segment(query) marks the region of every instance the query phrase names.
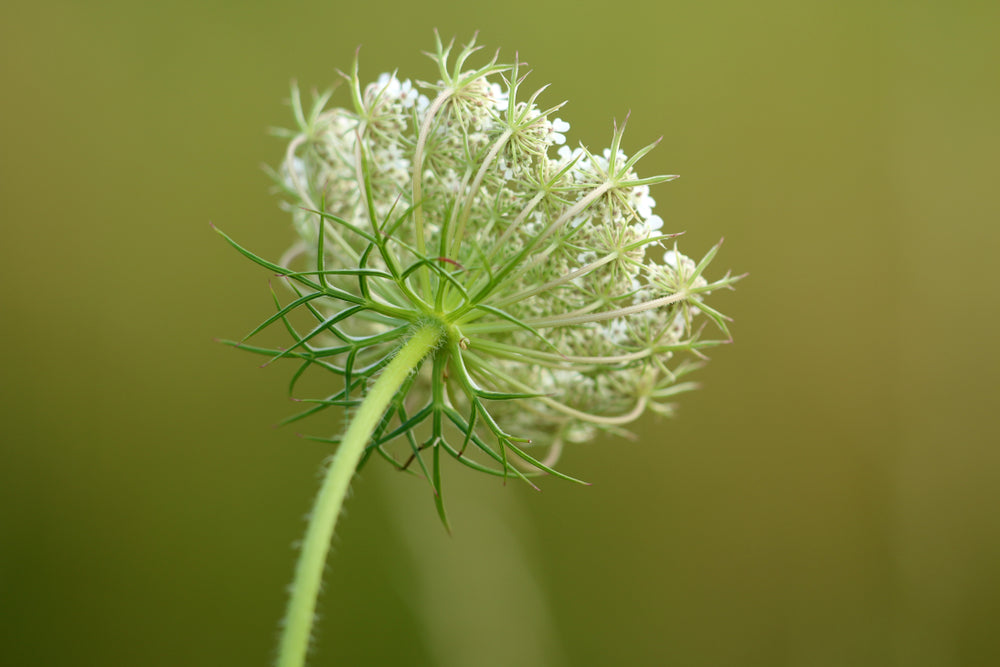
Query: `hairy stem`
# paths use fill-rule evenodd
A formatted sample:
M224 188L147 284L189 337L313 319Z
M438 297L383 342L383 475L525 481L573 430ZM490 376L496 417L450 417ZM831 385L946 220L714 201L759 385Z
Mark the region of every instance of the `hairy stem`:
M277 667L301 667L305 662L317 600L330 543L350 482L370 437L402 383L420 364L424 358L439 342L444 333L438 325L426 325L414 334L385 368L353 417L329 467L311 513L296 569L279 648Z

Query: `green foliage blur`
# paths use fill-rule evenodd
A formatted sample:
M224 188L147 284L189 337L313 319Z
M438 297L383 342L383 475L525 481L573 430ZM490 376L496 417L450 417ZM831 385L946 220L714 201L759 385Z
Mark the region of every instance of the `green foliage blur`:
M735 344L714 351L699 392L683 396L675 421L644 420L636 442L608 439L568 449L561 469L594 483L588 489L549 478L538 493L451 467L446 490L455 535L440 530L426 484L375 464L363 474L335 540L314 665L602 665L935 667L1000 664L1000 473L997 254L1000 244L996 157L1000 153L999 4L970 2L782 2L498 3L191 2L147 3L12 0L0 7L0 276L0 340L6 353L0 381L0 663L7 665L266 665L272 654L298 540L328 447L295 436L337 432L339 417L270 430L295 409L284 392L292 366L256 367L261 361L213 342L247 332L272 309L266 273L236 254L209 227L210 220L256 252L277 260L293 236L260 163L276 163L284 146L266 128L289 125L288 84L326 88L360 45L363 79L398 68L403 78L431 78L432 30L481 43L529 62L546 105L568 100L569 139L599 150L610 140L612 120L630 114L626 151L663 137L641 174L680 173L682 179L653 189L667 231L686 231L681 248L696 256L726 236L715 266L752 274L720 302L734 319Z

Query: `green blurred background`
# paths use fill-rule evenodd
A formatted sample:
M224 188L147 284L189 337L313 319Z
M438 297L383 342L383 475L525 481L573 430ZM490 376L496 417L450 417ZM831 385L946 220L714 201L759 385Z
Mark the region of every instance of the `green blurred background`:
M260 359L222 347L212 337L240 337L271 310L267 275L231 250L209 227L210 220L261 254L277 258L292 238L260 163L276 163L283 147L265 128L289 124L288 81L325 88L361 45L364 77L397 68L404 77L431 78L432 28L465 41L479 28L481 43L530 62L547 104L569 99L570 141L607 146L613 120L631 111L627 151L664 136L641 173L680 173L683 178L653 191L668 231L687 230L681 248L698 255L725 235L715 266L752 274L718 305L735 319L736 344L719 349L673 422L642 421L638 442L608 439L569 450L562 468L594 483L590 488L545 480L541 494L453 467L446 471L454 537L439 529L426 485L375 465L360 479L335 543L314 665L974 666L1000 664L1000 496L998 302L1000 103L1000 4L993 2L661 2L548 4L518 0L498 4L290 2L12 2L0 8L0 195L2 203L0 334L6 356L0 376L0 663L7 665L267 665L298 540L327 447L295 437L297 428L321 434L338 429L337 418L279 430L268 428L295 409L283 392L292 367L257 368Z

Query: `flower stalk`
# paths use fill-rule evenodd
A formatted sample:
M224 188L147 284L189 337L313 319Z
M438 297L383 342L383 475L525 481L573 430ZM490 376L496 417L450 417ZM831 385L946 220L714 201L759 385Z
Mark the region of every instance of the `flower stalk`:
M417 370L427 355L440 343L444 333L440 326L429 324L417 330L386 366L352 418L339 447L326 471L323 483L315 500L297 564L279 646L278 667L301 667L305 662L319 593L330 544L350 483L372 434L403 382Z

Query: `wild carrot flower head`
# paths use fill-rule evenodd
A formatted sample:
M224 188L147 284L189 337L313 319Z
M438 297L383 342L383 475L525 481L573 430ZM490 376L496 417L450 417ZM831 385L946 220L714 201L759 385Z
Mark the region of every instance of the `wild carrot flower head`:
M285 350L247 349L301 361L300 371L317 366L343 378L336 391L315 403L303 416L334 406L356 406L374 377L417 326L439 326L441 343L404 385L377 430L370 449L404 467L414 460L436 486L438 456L443 452L476 469L504 476L549 471L563 443L589 439L599 430L618 432L648 410L667 414L676 395L693 387L686 379L704 349L723 341L702 337L703 325L710 320L728 341L726 318L708 303L714 291L732 286L735 277L709 278L708 269L718 245L696 262L680 253L655 210L650 188L675 176L639 176L636 165L654 145L627 152L623 125L615 125L608 148L595 152L566 143L570 125L558 115L562 105L546 107L539 101L544 88L529 91L522 63L472 62L478 50L472 43L458 51L438 40L431 57L438 69L436 80L420 83L391 72L363 84L357 65L344 77L351 97L348 108L326 108L330 94L320 95L307 110L294 86L291 100L297 123L276 176L284 191L299 240L279 265L242 251L285 277L296 293L256 330L284 321L295 342ZM290 315L305 310L312 323L304 331L292 325ZM424 461L433 455L433 472Z

